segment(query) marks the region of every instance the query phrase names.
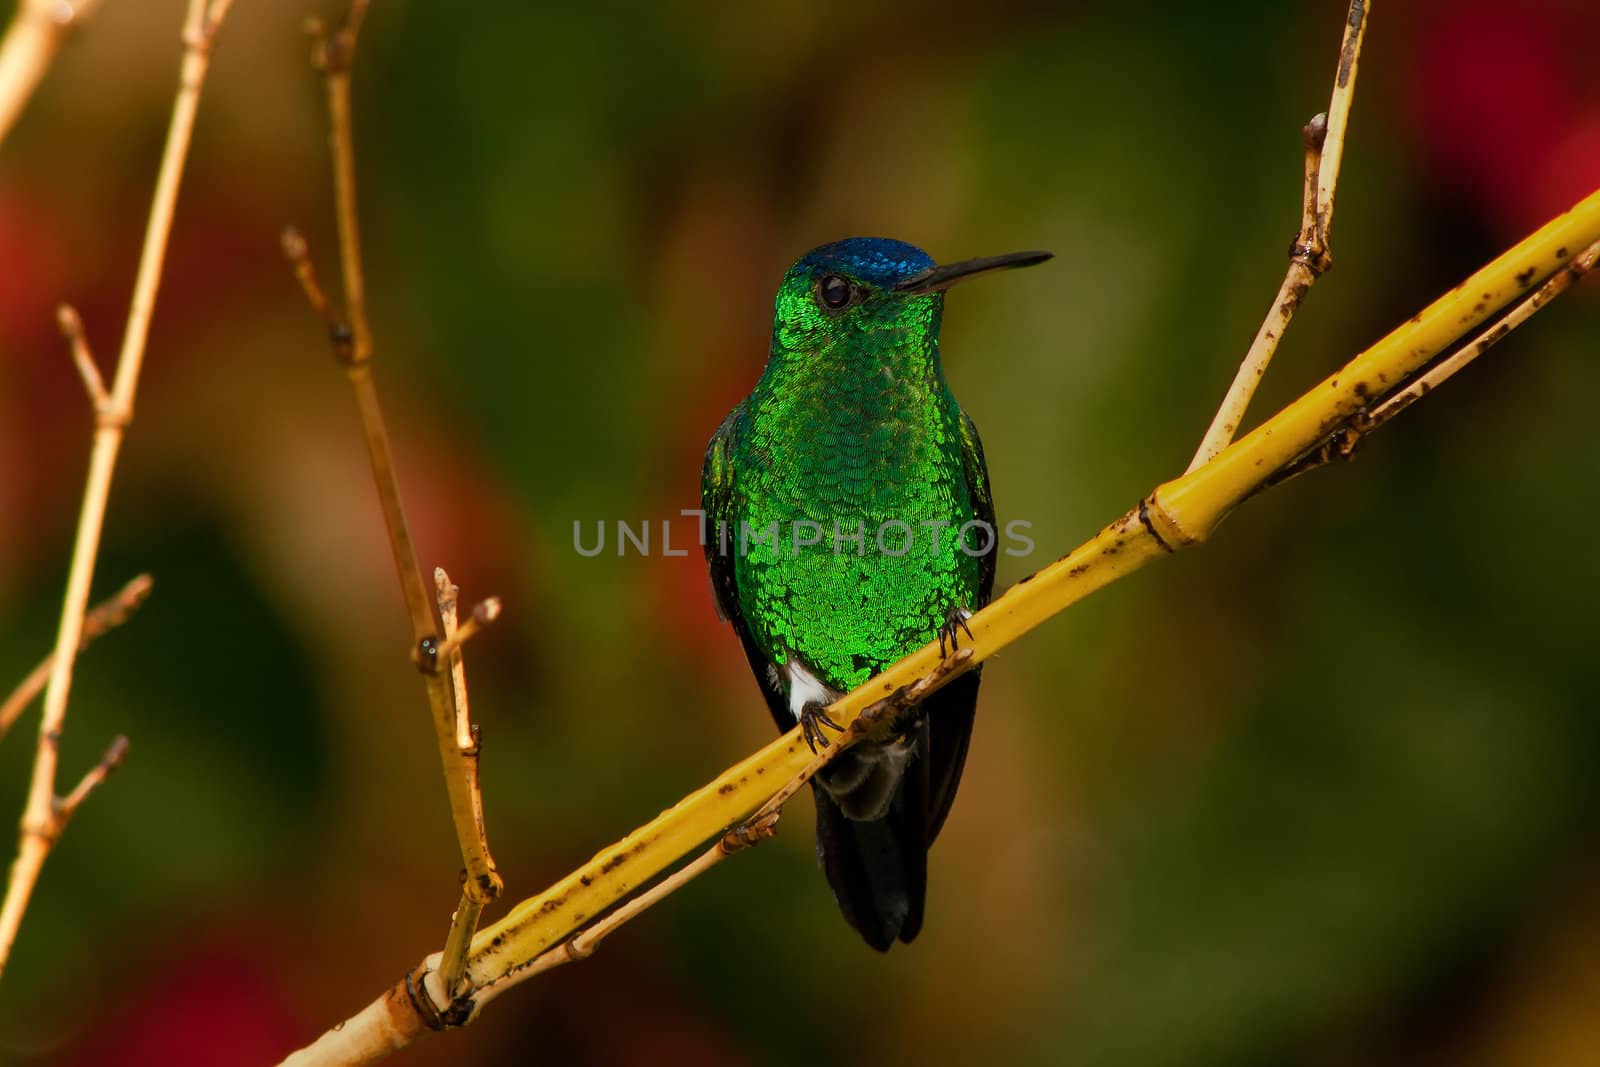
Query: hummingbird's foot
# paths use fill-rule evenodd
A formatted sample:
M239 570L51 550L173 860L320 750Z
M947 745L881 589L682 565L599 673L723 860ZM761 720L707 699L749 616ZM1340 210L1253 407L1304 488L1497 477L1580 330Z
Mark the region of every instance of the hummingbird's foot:
M841 733L844 728L826 713L827 704L817 701L811 701L802 706L799 721L803 735L811 751L815 754L819 746L826 747L831 744L824 731L824 726Z
M972 616L971 612L960 606L953 606L947 614L945 623L938 629L938 636L941 658L946 657L946 642L948 641L950 654L959 649L958 631L965 631L969 640L973 640L973 634L967 622Z

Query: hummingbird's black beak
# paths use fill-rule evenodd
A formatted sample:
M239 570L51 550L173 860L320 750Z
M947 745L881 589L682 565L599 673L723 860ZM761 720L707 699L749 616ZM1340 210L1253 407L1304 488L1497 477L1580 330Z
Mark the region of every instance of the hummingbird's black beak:
M944 290L965 279L990 271L1031 266L1053 258L1053 253L1046 251L1025 251L994 256L974 258L950 264L936 266L905 279L894 286L892 291L908 294L924 294Z

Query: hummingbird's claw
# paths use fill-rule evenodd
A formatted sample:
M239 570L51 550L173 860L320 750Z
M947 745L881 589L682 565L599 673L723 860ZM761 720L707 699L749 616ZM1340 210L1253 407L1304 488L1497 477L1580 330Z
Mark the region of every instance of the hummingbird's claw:
M938 629L938 636L941 658L946 656L946 642L948 641L950 654L959 650L958 631L965 631L970 642L974 637L967 621L973 613L960 606L953 606L947 614L945 623Z
M802 709L800 720L803 736L814 755L819 746L826 747L831 744L824 731L824 727L828 727L837 732L842 732L844 728L826 713L826 705L819 702L808 702Z

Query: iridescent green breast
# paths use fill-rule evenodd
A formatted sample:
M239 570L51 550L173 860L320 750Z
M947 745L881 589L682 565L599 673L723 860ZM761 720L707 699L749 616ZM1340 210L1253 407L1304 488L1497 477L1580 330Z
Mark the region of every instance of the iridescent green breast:
M790 376L768 373L749 398L731 430L729 445L734 477L729 534L736 548L735 575L739 609L759 649L775 663L797 656L826 684L846 691L934 637L952 609L977 604L980 563L959 531L976 516L963 465L960 411L939 373L934 352L896 354L892 349L847 361L824 375Z

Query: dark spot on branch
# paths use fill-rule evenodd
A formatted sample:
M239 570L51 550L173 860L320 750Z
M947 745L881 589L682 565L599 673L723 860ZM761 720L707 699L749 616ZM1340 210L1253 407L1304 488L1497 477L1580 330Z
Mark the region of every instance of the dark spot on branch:
M1536 273L1535 267L1530 267L1515 276L1517 284L1521 288L1527 288L1531 282Z
M601 874L608 874L619 867L626 862L627 856L622 853L617 853L601 866Z
M466 1025L472 1015L475 1005L474 1000L469 996L464 996L452 1002L446 1010L440 1015L440 1019L446 1027L456 1028Z
M736 791L737 787L731 783L726 783L718 788L717 793L721 796L726 796Z
M1509 333L1511 329L1510 324L1502 323L1488 334L1479 342L1477 347L1480 354L1496 343Z
M354 361L354 336L350 326L342 322L335 322L329 326L329 336L334 352L335 357L340 363L349 364Z
M1337 78L1337 86L1342 89L1347 86L1356 64L1362 24L1364 20L1365 10L1364 0L1352 0L1349 15L1349 25L1344 46L1341 51L1341 55Z

